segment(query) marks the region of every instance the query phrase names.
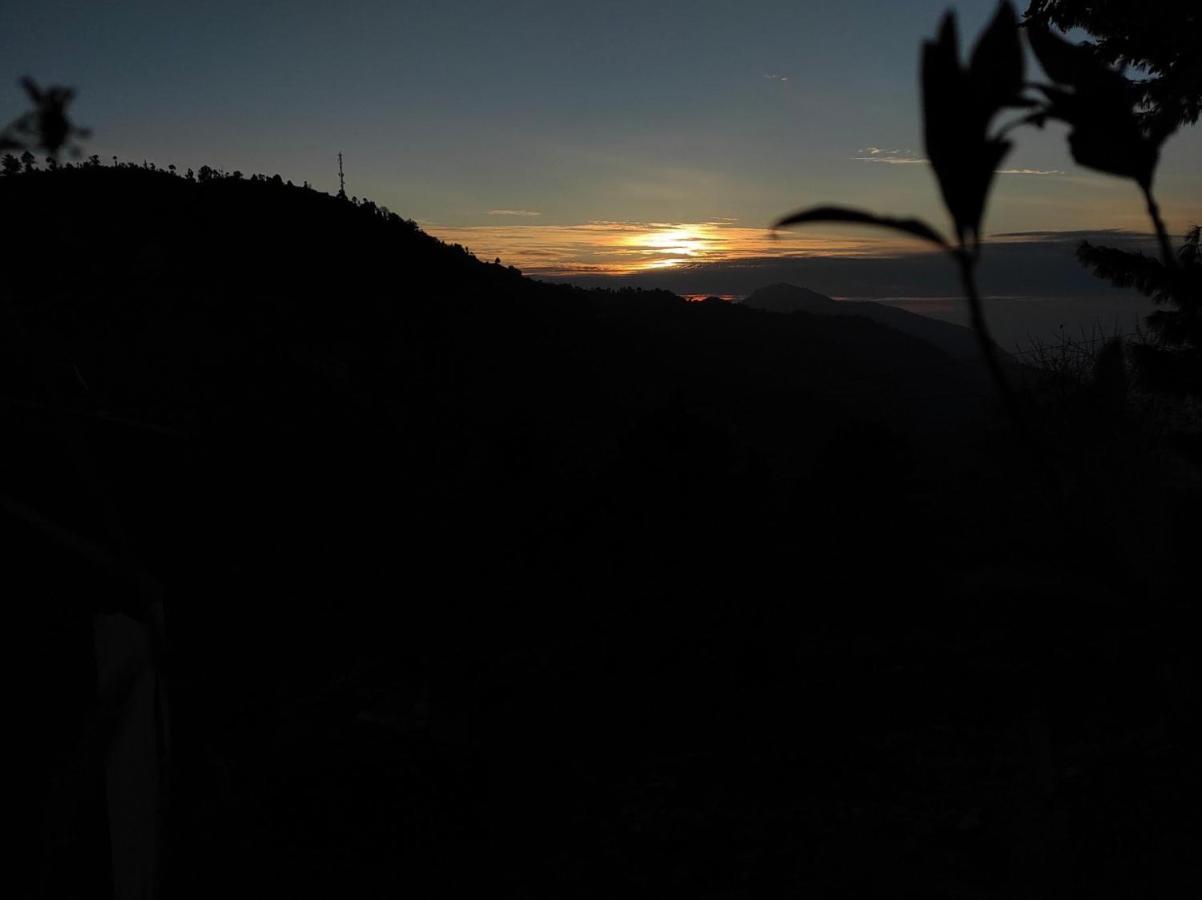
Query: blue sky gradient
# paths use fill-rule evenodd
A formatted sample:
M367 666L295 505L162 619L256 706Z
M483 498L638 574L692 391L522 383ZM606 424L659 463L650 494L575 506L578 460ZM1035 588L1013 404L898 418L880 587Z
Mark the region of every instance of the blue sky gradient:
M946 222L928 166L866 161L868 147L922 156L917 74L920 41L932 35L947 4L933 0L769 0L749 3L520 0L508 3L324 2L99 3L45 1L0 8L0 117L16 115L24 102L14 83L19 75L77 86L76 119L95 130L87 150L107 157L273 173L332 192L337 188L336 154L345 153L349 192L377 201L439 233L439 228L525 227L532 242L543 228L594 222L675 223L734 219L742 226L759 227L800 206L832 201ZM1007 166L1062 174L1000 175L986 221L989 232L1146 227L1139 194L1131 184L1075 167L1057 127L1023 132ZM1170 226L1179 232L1202 217L1202 134L1195 126L1170 140L1157 186ZM955 3L965 45L994 12L994 0Z

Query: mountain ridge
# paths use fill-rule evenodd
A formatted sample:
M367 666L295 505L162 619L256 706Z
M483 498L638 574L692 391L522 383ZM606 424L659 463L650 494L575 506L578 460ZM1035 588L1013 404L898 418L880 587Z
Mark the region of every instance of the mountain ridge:
M277 535L274 554L305 546L316 563L321 539L331 541L330 559L356 560L329 575L372 571L386 535L371 524L379 509L397 509L397 525L421 535L405 555L419 571L441 565L467 581L477 577L454 562L465 541L504 569L553 553L569 560L600 540L632 550L614 577L666 534L684 555L692 530L740 520L756 523L745 539L775 545L774 522L804 495L783 501L822 468L822 497L848 479L864 480L866 448L896 447L897 468L867 466L881 497L865 494L864 509L893 503L918 480L941 478L970 455L959 450L989 416L988 386L972 371L926 343L862 318L798 315L782 318L744 305L690 303L668 292L587 290L543 283L431 237L392 212L264 178L209 175L195 180L145 168L86 166L0 177L5 245L14 260L4 290L26 338L10 331L0 370L7 404L16 409L30 397L45 418L69 411L114 461L128 517L162 570L172 571L200 545L252 571L274 571L260 536ZM27 477L7 487L30 505L45 497L47 516L78 517L82 493L48 486L62 480L62 456L32 437L13 446ZM158 467L143 433L115 428L113 419L159 426L179 435L193 471L187 500L169 506L137 469ZM325 538L315 522L353 522Z
M744 305L777 313L807 312L811 314L833 316L860 316L927 342L958 360L975 366L979 364L981 352L979 342L971 329L873 301L839 301L803 287L783 282L759 288L741 301Z

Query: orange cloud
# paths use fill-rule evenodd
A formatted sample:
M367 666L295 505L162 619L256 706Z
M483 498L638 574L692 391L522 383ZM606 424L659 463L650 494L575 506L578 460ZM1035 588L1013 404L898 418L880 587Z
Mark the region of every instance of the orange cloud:
M462 244L483 260L498 257L532 275L567 277L578 274L599 275L626 275L646 271L683 268L693 265L769 257L894 255L918 249L912 244L878 237L792 232L773 233L770 229L740 226L732 219L689 223L597 221L573 225L442 226L424 222L425 230L444 241Z

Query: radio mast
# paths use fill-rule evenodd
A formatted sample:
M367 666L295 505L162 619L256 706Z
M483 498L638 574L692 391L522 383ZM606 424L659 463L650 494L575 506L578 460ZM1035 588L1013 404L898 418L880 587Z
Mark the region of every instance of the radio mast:
M346 199L345 184L342 153L340 151L338 155L339 170L338 170L340 186L338 196L342 199Z

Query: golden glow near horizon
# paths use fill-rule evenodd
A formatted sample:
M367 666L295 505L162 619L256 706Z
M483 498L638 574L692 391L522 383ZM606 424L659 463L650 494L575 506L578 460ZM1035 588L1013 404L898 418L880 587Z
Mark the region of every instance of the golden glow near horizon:
M679 254L679 256L656 259L649 264L648 268L672 268L689 259L700 257L705 251L707 239L706 230L714 227L707 225L692 225L680 227L665 227L660 230L629 236L622 240L623 245L639 249L647 256L658 256L663 253Z
M482 260L501 259L504 264L516 266L528 274L555 277L579 275L625 275L748 259L807 256L891 256L925 249L913 242L870 234L825 234L813 231L785 231L774 234L770 229L741 226L733 218L706 222L686 223L599 221L576 225L441 226L425 223L426 231L447 242L462 244Z

